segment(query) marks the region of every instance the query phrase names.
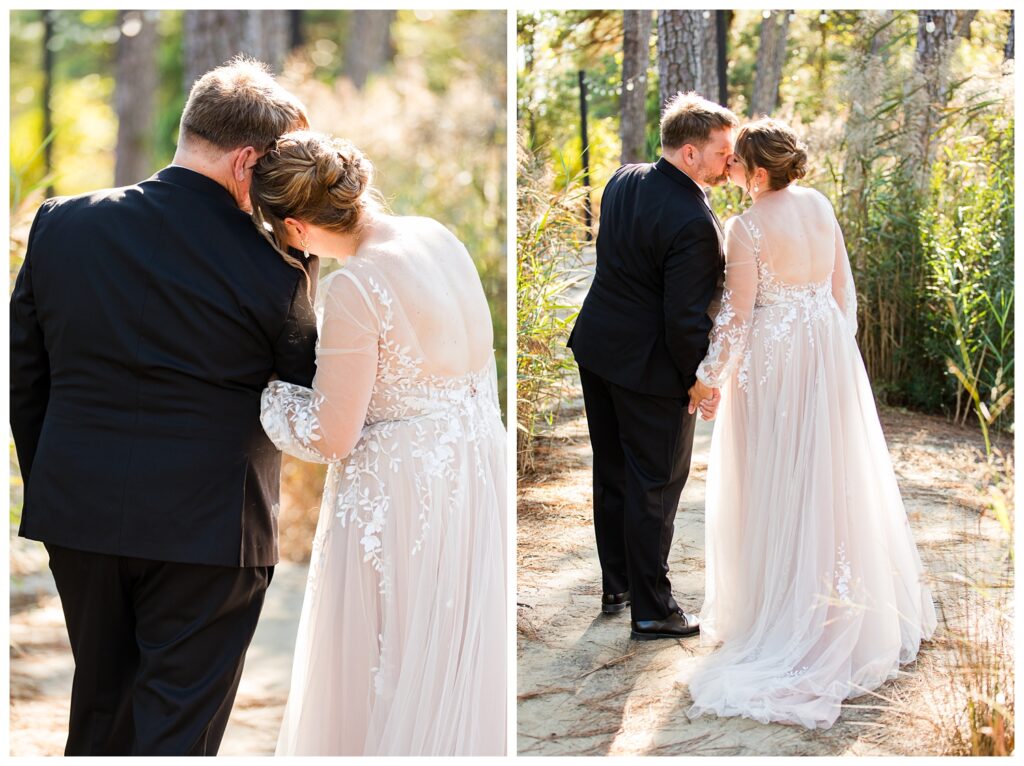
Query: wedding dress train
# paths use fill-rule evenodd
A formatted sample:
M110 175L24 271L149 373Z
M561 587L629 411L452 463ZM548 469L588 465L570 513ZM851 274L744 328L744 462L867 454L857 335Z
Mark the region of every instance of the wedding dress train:
M836 721L843 700L874 689L916 657L921 640L931 637L937 621L877 415L872 392L856 342L856 297L842 234L827 199L813 190L792 187L772 193L727 225L725 291L707 355L697 374L707 385L722 386L722 400L711 444L706 495L706 595L700 617L702 643L723 643L690 678L691 718L705 713L828 728Z

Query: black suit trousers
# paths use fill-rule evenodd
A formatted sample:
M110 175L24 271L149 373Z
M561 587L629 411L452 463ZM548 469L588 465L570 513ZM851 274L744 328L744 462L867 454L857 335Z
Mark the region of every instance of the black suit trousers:
M687 399L644 394L618 386L581 367L580 372L593 455L594 525L605 593L631 592L633 620L661 619L677 609L668 577L668 559L673 537L676 509L689 471L696 415L687 413Z
M241 568L175 563L80 551L47 544L51 568L61 600L76 666L73 685L66 755L216 755L240 681L245 653L254 632L274 567Z

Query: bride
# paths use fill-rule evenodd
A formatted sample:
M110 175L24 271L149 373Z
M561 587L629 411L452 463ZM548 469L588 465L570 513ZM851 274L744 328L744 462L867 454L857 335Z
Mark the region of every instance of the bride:
M262 423L275 445L298 458L329 464L296 643L290 693L277 746L278 755L497 755L505 753L506 605L505 433L499 414L490 314L474 264L462 244L442 225L427 218L386 216L373 201L369 160L350 143L309 131L285 134L254 168L251 196L254 217L289 262L302 268L296 249L339 260L341 266L318 286L319 347L312 389L274 380L263 394Z
M883 436L866 372L856 344L856 297L843 237L827 197L792 182L805 174L806 155L789 127L765 118L740 129L730 167L731 180L749 192L754 204L726 226L726 284L710 345L691 393L691 409L714 388L722 387L721 409L712 440L706 495L706 597L700 616L703 643L722 643L690 679L691 718L707 713L828 728L836 721L843 700L874 689L916 657L921 641L932 636L937 621Z

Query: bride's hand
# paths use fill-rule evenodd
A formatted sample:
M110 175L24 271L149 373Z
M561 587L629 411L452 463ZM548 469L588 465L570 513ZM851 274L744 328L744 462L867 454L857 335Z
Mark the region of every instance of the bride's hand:
M714 419L721 399L720 389L713 389L712 398L708 399L702 399L699 405L701 416L704 420L709 421Z
M720 389L708 387L699 380L697 380L688 392L690 400L688 407L689 414L694 414L699 407L703 419L708 420L713 419L720 400Z

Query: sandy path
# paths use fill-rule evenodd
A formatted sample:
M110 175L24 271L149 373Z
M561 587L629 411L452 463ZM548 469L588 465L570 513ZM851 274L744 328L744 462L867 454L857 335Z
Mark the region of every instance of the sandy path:
M600 573L590 517L590 448L578 388L562 416L554 437L541 442L540 474L519 487L518 558L518 752L525 755L637 754L766 755L866 755L939 753L926 718L914 722L912 710L925 709L945 681L927 668L940 666L940 643L930 642L918 663L907 667L907 675L883 686L881 694L901 701L891 704L868 696L850 702L879 708L847 707L831 730L814 732L784 725L762 725L742 718L688 720L684 713L690 702L686 681L709 648L701 648L696 640L640 642L630 641L628 611L612 616L600 615ZM977 436L970 430L951 427L941 420L885 409L883 422L914 533L941 606L949 620L965 611L963 588L950 583L946 571L977 574L983 562L998 559L1001 531L995 521L979 516ZM703 589L703 496L711 426L700 421L695 442L691 474L680 503L670 565L675 598L686 611L699 611Z
M16 538L12 542L11 617L10 630L10 756L62 754L65 743L74 666L58 596L46 563L46 554L41 545ZM235 703L220 751L221 755L272 755L288 689L294 641L305 583L306 565L283 563L276 568L256 632L249 650Z

